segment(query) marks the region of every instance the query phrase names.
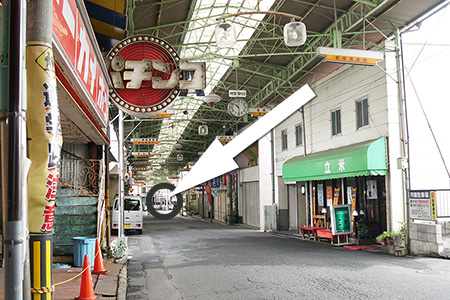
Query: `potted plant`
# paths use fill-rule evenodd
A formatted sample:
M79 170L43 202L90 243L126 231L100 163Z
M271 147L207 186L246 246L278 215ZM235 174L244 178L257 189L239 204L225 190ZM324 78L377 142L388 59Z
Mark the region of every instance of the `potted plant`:
M392 232L384 231L384 232L376 237L376 241L381 244L384 245L393 245L394 241L393 233Z

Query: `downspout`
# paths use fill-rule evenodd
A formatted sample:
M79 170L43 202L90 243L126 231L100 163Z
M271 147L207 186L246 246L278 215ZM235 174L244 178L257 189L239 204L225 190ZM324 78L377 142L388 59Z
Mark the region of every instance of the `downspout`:
M21 168L24 156L24 148L23 131L25 127L25 116L23 110L24 89L25 49L25 18L24 14L25 4L23 0L17 1L6 1L3 6L4 16L9 13L7 20L9 24L8 48L7 53L2 53L3 59L9 58L8 63L7 94L7 100L5 99L6 116L2 121L2 135L6 143L2 143L2 168L3 222L5 277L4 285L5 291L5 299L23 299L24 275L24 247L26 240L24 233L25 226L24 221L24 195L21 183L23 183L21 178L23 174ZM7 34L2 27L3 34Z

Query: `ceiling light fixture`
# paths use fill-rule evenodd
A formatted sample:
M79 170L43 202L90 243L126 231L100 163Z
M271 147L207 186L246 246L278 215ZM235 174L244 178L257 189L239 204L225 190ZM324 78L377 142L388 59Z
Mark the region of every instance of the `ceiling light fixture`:
M287 23L284 28L284 39L285 45L291 47L295 47L303 45L306 41L307 33L305 24L301 20L303 18L292 14L282 12L264 11L256 11L252 12L241 12L227 15L216 18L217 21L224 20L224 22L217 24L215 30L216 42L219 48L233 47L236 43L236 35L233 23L224 19L228 18L242 15L261 14L267 14L283 16L291 18L291 22ZM299 21L294 21L297 19Z

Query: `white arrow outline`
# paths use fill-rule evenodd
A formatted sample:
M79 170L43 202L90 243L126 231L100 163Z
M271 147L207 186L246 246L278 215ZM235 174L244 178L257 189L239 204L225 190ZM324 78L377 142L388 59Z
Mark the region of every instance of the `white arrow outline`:
M243 151L249 146L291 115L297 110L303 106L316 96L309 86L305 85L260 119L224 146L221 143L218 139L215 139L189 173L179 182L177 188L170 194L173 195L179 193L237 168L239 168L233 158Z

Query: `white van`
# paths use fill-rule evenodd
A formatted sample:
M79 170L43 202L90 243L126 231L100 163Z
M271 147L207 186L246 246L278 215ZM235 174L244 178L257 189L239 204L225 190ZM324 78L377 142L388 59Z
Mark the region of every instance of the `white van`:
M124 196L124 231L125 235L131 230L136 230L140 234L142 234L143 222L143 214L144 214L142 198L139 196ZM118 229L119 213L119 199L116 195L114 202L112 213L111 223L112 232L117 234Z

